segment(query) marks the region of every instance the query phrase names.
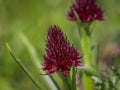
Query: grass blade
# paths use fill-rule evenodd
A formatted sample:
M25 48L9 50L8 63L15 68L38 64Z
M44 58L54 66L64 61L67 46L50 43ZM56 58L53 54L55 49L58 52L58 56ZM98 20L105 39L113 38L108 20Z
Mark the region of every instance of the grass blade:
M32 81L40 90L45 90L45 89L35 78L32 74L32 73L28 71L28 70L24 65L19 58L14 55L9 45L8 44L7 42L6 45L6 46L10 54L15 61L26 74Z
M41 68L41 66L40 63L43 63L41 62L42 60L40 60L37 54L35 49L32 44L30 43L29 39L23 33L20 33L20 38L21 38L21 40L22 40L23 44L26 46L27 49L28 49L28 51L29 51L30 55L35 66L37 66L37 68ZM45 77L45 80L44 81L47 81L46 83L49 84L50 87L51 87L52 90L56 90L56 86L55 85L56 83L54 81L52 81L53 79L49 76L46 75L44 76ZM44 72L39 70L40 73L44 73ZM48 83L47 82L48 82Z

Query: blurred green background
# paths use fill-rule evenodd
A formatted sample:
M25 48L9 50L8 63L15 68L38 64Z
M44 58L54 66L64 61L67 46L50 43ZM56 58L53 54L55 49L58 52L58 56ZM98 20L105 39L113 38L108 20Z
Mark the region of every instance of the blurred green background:
M71 43L78 47L79 36L76 30L76 26L75 23L68 21L66 17L66 14L71 4L72 0L0 0L0 90L38 90L37 88L26 75L10 56L5 46L5 42L8 42L17 56L18 56L29 70L39 79L40 75L38 72L36 73L35 67L33 64L32 59L34 58L34 54L33 57L29 52L28 48L26 47L23 39L21 39L21 35L25 35L25 36L29 41L32 45L33 47L36 51L38 56L41 61L43 60L43 56L45 52L46 37L49 26L55 24L61 27L62 30L66 35ZM100 53L95 55L97 55L99 60L109 59L112 54L114 58L115 57L120 54L120 4L120 0L99 0L99 5L103 8L104 12L105 20L103 21L96 21L92 24L91 29L92 30L93 30L92 40L93 44L95 43L99 43L100 47ZM117 45L117 50L113 50L115 46L113 44ZM110 50L106 48L110 45ZM117 51L113 54L112 51Z

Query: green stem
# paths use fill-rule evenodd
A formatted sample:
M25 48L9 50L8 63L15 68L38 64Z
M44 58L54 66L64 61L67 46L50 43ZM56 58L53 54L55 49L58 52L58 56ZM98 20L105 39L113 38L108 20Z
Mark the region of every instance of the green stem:
M83 57L85 66L86 65L90 65L91 67L92 63L92 59L91 61L92 58L91 55L92 57L91 52L91 44L90 37L89 37L84 29L85 28L81 28L79 31L80 35L80 42L82 51L84 55Z
M80 39L81 48L83 55L83 60L85 61L83 61L86 66L92 66L92 57L91 53L92 55L91 50L91 43L89 34L87 33L84 26L80 28L79 27ZM82 77L84 90L93 90L93 86L94 88L92 77L91 79L90 75L88 75L85 71L83 74L83 79Z
M63 83L64 89L65 90L71 90L71 87L69 83L68 82L68 77L69 76L65 77L60 73L58 71L57 75L58 73L58 77L59 75Z
M70 90L72 90L72 79L71 74L74 72L70 72L73 70L71 68L71 70L67 75L66 80L67 78L67 82L70 88Z
M83 72L83 77L82 78L83 82L83 86L84 90L94 90L93 80L91 78L88 74L84 73Z
M56 81L50 74L49 76L57 88L57 90L61 90L58 83Z
M72 90L76 90L76 78L77 68L73 67L72 74Z

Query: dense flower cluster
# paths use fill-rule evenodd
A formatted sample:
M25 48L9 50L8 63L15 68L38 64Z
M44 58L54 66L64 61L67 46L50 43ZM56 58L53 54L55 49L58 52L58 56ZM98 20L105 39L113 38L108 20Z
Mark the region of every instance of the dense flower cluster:
M103 12L99 6L97 5L95 0L76 0L75 4L74 2L73 4L68 12L67 16L69 20L74 21L78 20L77 19L77 16L82 22L86 22L86 23L90 22L94 20L103 20Z
M83 64L78 60L83 57L81 56L83 55L80 55L76 49L72 46L69 43L66 38L67 37L64 37L63 33L59 27L57 26L52 26L54 27L50 27L48 33L47 42L46 47L47 47L46 51L47 53L44 57L45 61L43 65L44 66L43 70L47 72L47 74L50 74L58 71L59 72L60 72L65 78L68 72L69 72L71 67L73 66L77 67L75 66L80 66Z

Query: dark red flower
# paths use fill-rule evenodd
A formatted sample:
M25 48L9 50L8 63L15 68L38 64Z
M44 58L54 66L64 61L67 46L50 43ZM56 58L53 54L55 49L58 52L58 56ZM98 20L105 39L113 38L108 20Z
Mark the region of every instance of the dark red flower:
M70 9L70 10L67 15L68 19L72 21L76 21L77 20L76 16L77 14L78 18L83 22L87 22L86 23L90 22L94 20L103 20L104 19L103 14L103 12L99 6L97 5L95 0L76 0L75 4L74 2L73 4ZM75 14L76 12L76 15Z
M50 27L48 33L46 48L47 46L46 52L48 53L45 55L44 56L45 61L43 65L44 66L43 70L46 71L47 74L50 74L58 71L59 72L65 77L70 70L71 67L73 66L77 67L75 66L80 66L82 65L80 61L78 60L83 57L81 56L83 55L80 55L76 49L72 46L69 43L66 38L67 37L64 37L63 33L59 27L57 26L52 26L54 27Z

